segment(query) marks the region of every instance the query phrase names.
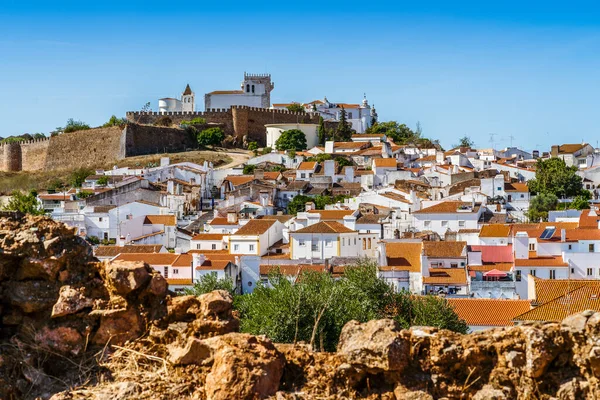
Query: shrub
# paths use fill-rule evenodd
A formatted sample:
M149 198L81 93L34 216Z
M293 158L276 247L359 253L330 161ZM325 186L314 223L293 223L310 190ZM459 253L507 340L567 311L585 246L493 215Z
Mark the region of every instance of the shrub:
M288 150L301 151L307 148L306 138L305 133L298 129L291 129L282 132L280 136L275 143L277 150L281 151Z
M248 175L253 174L256 168L256 165L245 165L243 169L243 173L244 175Z
M210 292L214 290L225 290L233 296L235 290L234 286L233 281L230 277L219 279L215 273L210 273L201 276L199 280L194 284L193 288L184 290L186 295L193 295L198 296Z
M87 130L91 129L89 125L81 121L77 121L72 118L68 119L68 120L63 132L66 133L83 130Z
M127 119L125 118L118 118L114 115L112 115L108 122L107 122L102 126L105 127L118 126L122 126L127 124Z
M206 120L205 119L200 117L197 117L191 120L185 120L181 121L180 125L201 125L206 124Z
M262 153L263 155L268 154L272 152L272 148L270 147L265 147L264 149L263 147Z
M198 144L202 147L219 145L224 139L224 134L221 128L213 127L214 128L209 128L202 131L197 135Z
M95 236L91 235L93 236L88 236L87 239L88 242L94 245L99 245L100 243L100 239L96 236Z
M93 171L87 168L80 168L75 170L71 173L71 174L69 178L69 182L72 186L77 188L81 187L83 183L87 177L93 174Z
M153 125L156 126L169 127L173 125L172 119L167 116L162 116L155 121Z
M97 184L100 185L107 185L109 181L109 180L108 176L102 176L97 180Z
M45 213L37 199L37 193L33 190L26 194L25 194L20 191L14 191L11 197L3 208L3 210L10 211L15 211L20 212L25 214L40 215L44 215Z

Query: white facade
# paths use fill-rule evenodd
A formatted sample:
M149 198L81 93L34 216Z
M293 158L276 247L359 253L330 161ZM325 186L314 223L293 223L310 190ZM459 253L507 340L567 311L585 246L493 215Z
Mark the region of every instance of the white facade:
M284 124L269 124L265 125L266 129L266 147L276 148L276 142L284 131L295 129L300 130L304 133L306 138L307 148L311 148L318 145L318 124L289 123Z
M158 100L158 112L195 112L195 95L190 88L188 84L184 91L181 95L180 99L172 98L162 98Z
M244 73L244 79L240 86L241 90L231 90L210 92L205 95L205 109L228 109L232 106L244 106L262 108L270 108L270 92L274 89L274 84L271 80L270 74L248 74Z

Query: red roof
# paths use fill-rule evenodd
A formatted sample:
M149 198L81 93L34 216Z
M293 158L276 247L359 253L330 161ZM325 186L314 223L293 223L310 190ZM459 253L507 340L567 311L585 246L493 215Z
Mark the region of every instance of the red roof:
M470 250L468 251L477 252L481 252L482 262L492 262L494 263L499 262L508 263L512 263L514 259L513 256L512 245L508 245L490 246L481 245L477 245L469 246Z

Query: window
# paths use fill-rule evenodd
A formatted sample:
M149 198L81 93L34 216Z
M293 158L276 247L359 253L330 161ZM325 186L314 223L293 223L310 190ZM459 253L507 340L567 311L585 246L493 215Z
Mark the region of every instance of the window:
M201 244L196 244L196 249L199 250L201 249Z
M556 270L552 269L550 270L549 271L549 279L556 279Z
M520 198L524 198L525 197L523 193L522 195L521 193Z
M173 274L179 274L179 273L178 269L173 269Z
M587 276L593 276L593 268L587 268Z
M235 252L239 251L239 244L234 244L233 249Z
M536 275L536 271L535 269L531 269L529 272L530 275L535 277Z
M465 221L459 221L458 225L460 226L458 227L465 227Z
M100 221L98 222L100 222L104 221L103 220L102 216L101 218L100 216L98 220Z
M248 83L246 87L246 92L250 92L250 86Z
M458 264L456 263L452 263L450 264L451 268L458 268Z
M594 246L595 248L594 244L589 244L588 246L589 252L593 252L595 251Z
M317 241L312 241L311 248L312 251L315 252L319 251L319 242Z
M372 243L371 238L368 238L368 248L371 249L372 247Z
M165 266L163 269L163 274L164 278L168 278L168 266Z
M300 176L301 174L301 178L305 178L306 177L305 173L301 173Z
M283 194L283 198L286 199L287 199L288 195L287 194Z
M250 252L254 251L255 247L254 244L250 244L249 247L249 251L252 251Z
M529 251L535 251L535 243L529 243Z
M574 274L575 273L575 269L573 268L571 268L571 274Z
M442 227L446 227L448 225L448 221L441 221L441 225Z
M325 242L325 246L328 247L332 247L332 240L328 239Z
M255 93L255 85L252 85L252 93Z
M520 282L521 280L521 270L517 270L516 273L515 279Z
M583 165L586 164L586 159L579 159L578 162L579 165Z
M299 245L300 247L304 247L305 245L305 240L303 239L299 239Z
M430 227L431 223L431 221L424 221L424 226L426 227Z
M352 119L352 112L348 112L348 119Z
M354 238L354 245L358 244L357 243L357 238Z
M568 246L568 250L572 250L572 246L570 243Z
M365 238L363 238L362 241L363 250L366 250L366 245L367 243Z
M342 246L345 246L345 238L342 238Z
M497 187L497 191L502 191L502 187Z
M211 248L213 249L211 250L216 250L217 245L216 244L212 244Z

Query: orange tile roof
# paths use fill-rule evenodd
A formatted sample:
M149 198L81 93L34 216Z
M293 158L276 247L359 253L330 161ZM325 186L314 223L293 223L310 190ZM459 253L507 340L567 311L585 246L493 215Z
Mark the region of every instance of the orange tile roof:
M300 163L297 169L300 170L314 170L317 164L316 162L306 162L306 161Z
M368 147L369 145L368 143L364 142L335 142L334 145L334 149L361 149L364 147Z
M545 279L533 277L534 287L534 299L536 303L543 304L562 296L573 290L590 285L600 285L600 280L568 279L555 280L551 279Z
M223 260L211 259L206 259L203 264L194 268L197 270L223 270L233 261L227 259Z
M179 256L172 264L173 267L191 267L192 265L192 258L193 258L192 254L184 253L185 254L180 254Z
M211 222L210 220L209 225L216 225L220 226L225 225L239 225L239 221L237 222L228 222L228 219L225 217L215 217Z
M176 226L177 224L176 216L174 215L147 215L144 220L144 224L152 224L170 226Z
M430 241L423 241L423 247L424 253L427 257L432 258L455 258L466 257L466 252L464 256L463 253L466 247L467 243L463 241L438 241L434 242Z
M339 233L337 234L346 233L352 233L357 231L348 228L344 225L336 221L321 221L317 223L300 229L294 232L290 232L290 234L295 234L299 233L304 234L309 233L316 234Z
M228 236L230 235L219 233L201 233L194 236L193 236L191 240L197 241L206 240L222 240L224 236Z
M276 220L252 219L238 230L236 232L233 236L250 235L259 235L264 233L273 225L277 222Z
M579 219L579 228L585 228L598 229L598 222L600 218L597 214L595 216L594 214L590 215L591 211L593 210L582 210L582 212Z
M600 240L600 229L565 229L565 235L566 233L565 242L576 242L582 240ZM545 239L537 238L538 242L561 242L561 229L556 229L552 237Z
M138 241L149 237L160 235L164 234L166 232L163 230L159 230L161 231L154 232L147 234L134 238L131 239L132 242Z
M529 191L527 183L505 183L504 188L505 191L510 192L527 192Z
M478 212L480 205L476 204L474 208L471 209L472 204L468 202L454 201L444 201L432 206L413 212L413 214L441 213L459 213ZM465 207L463 211L460 212L458 211L459 207ZM469 209L472 211L464 211Z
M394 267L394 269L407 270L410 272L421 272L421 264L422 242L385 242L385 250L388 267Z
M209 95L216 94L241 94L245 93L241 90L216 90L218 91L213 91L208 93Z
M279 178L281 174L279 171L268 171L264 172L264 179L273 180L275 180Z
M429 277L423 276L423 284L451 284L460 285L467 284L467 277L465 268L429 268Z
M228 181L234 186L236 186L244 184L250 182L254 180L254 175L229 175L225 177L224 181Z
M383 193L380 193L380 196L384 197L397 201L408 204L412 204L412 202L401 195L395 192L387 192Z
M479 237L487 238L491 238L500 237L506 238L510 236L511 229L511 225L501 224L491 224L487 225L483 225L480 232Z
M309 213L314 214L318 213L321 217L321 221L328 220L343 220L344 216L346 216L350 215L354 213L354 210L310 210Z
M568 267L568 263L563 262L562 256L531 256L527 259L519 259L515 258L515 267L529 266L534 267Z
M560 297L554 299L516 317L514 319L518 321L561 321L568 316L586 310L600 311L600 285L587 285L573 290Z
M191 278L187 279L166 279L168 285L190 285L190 287L193 283Z
M469 265L468 268L471 271L475 271L486 272L490 271L494 269L505 272L510 272L513 268L514 264L507 262L489 262L482 265Z
M126 254L121 254L113 261L139 261L144 262L150 265L170 265L174 263L180 255L172 253L124 253Z
M381 168L384 167L389 168L393 168L397 167L397 160L394 158L377 158L373 160L375 167Z
M585 143L583 144L567 144L559 145L558 148L558 154L561 154L574 153L582 149L586 144Z
M517 316L531 310L530 302L526 300L498 299L476 299L448 298L447 300L458 316L471 326L509 326L514 325L513 320Z
M217 250L206 250L192 249L187 252L191 254L196 253L208 255L210 255L211 259L214 255L226 254L224 255L229 255L229 250L225 249Z
M137 245L115 246L101 246L97 247L94 251L94 255L97 257L114 257L120 254L127 253L159 253L163 246L161 245L149 244L151 245Z
M382 138L386 135L382 134L369 134L363 133L361 134L355 134L351 136L352 139L359 138Z

